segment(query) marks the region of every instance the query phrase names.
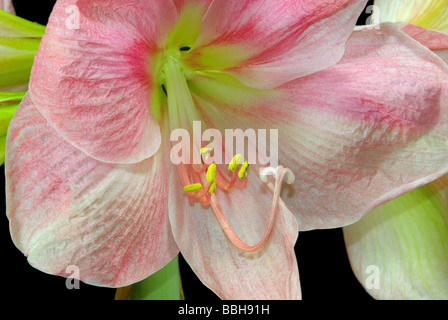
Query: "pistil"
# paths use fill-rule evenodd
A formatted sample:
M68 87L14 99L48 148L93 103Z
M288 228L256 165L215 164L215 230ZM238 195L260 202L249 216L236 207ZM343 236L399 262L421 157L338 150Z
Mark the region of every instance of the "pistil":
M164 85L167 93L168 107L168 113L171 130L182 128L192 131L192 121L198 121L199 117L196 110L195 105L183 72L184 68L175 55L173 54L167 56L166 62L162 72L162 76L165 83Z

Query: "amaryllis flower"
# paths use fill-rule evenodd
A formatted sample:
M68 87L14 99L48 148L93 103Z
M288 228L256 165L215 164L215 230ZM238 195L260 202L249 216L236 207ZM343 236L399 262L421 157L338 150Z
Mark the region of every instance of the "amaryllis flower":
M299 230L339 227L353 223L373 208L445 174L448 168L447 115L448 70L442 61L392 24L351 33L366 1L348 0L309 1L239 0L69 1L57 1L33 65L29 90L12 121L8 133L6 162L7 208L14 243L26 255L30 264L45 272L64 276L68 265L77 265L82 281L100 286L121 287L138 281L157 271L181 252L199 278L221 298L296 299L301 297L297 259L293 250ZM194 153L204 159L198 164L172 163L170 133L180 128L192 133L193 120L200 120L203 128L219 129L278 129L279 166L264 168L265 161L238 163L239 156L215 141L213 150L197 140L190 141ZM225 165L208 161L220 150L226 158ZM281 190L283 180L291 184ZM259 160L268 156L259 152ZM256 148L249 140L248 149Z
M356 276L369 294L378 299L448 299L448 246L447 207L448 175L441 178L408 194L402 196L375 209L353 225L344 228L344 236L351 265ZM443 59L448 63L448 35L442 31L448 31L448 6L446 1L375 1L382 22L388 19L396 23L399 28ZM370 267L375 265L377 274L365 271ZM434 28L439 30L427 29L423 27Z

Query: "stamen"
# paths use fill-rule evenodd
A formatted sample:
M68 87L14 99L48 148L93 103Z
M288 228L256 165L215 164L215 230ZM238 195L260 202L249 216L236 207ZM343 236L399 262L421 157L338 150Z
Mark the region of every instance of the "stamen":
M210 155L210 153L214 150L211 148L201 148L201 152L200 150L201 155L206 156Z
M194 183L196 184L191 184L186 186L183 188L184 192L194 192L198 191L202 189L202 184L198 183Z
M190 184L191 184L190 175L190 171L187 167L186 165L181 163L182 164L178 164L177 167L178 172L181 182L184 187ZM187 192L190 203L194 203L194 195L190 193L188 193Z
M233 185L235 184L236 178L236 172L234 172L232 177L230 180L223 176L221 172L219 171L217 171L215 178L215 180L217 184L220 188L224 190L228 190L232 189Z
M240 169L238 173L238 176L240 180L244 180L242 179L246 176L247 172L248 169L250 165L248 161L245 161Z
M196 199L199 199L199 202L204 206L208 206L209 204L209 197L208 190L210 186L208 182L201 178L201 174L202 176L204 175L192 170L191 169L191 174L193 181L193 183L199 183L203 186L202 190L196 193L195 194Z
M242 155L240 154L236 154L232 159L229 165L228 169L233 172L235 171L241 162L242 160Z
M281 167L274 168L270 167L260 171L260 179L267 184L267 186L273 194L273 198L267 227L260 241L256 244L252 246L246 244L237 236L227 220L219 204L215 193L218 187L224 190L229 190L234 187L239 188L244 188L247 184L248 179L246 178L250 165L248 161L242 163L240 170L236 171L242 160L242 156L238 154L233 157L228 169L233 173L230 178L225 172L220 172L214 162L207 167L204 163L201 170L194 170L199 168L188 168L184 165L178 165L179 174L183 185L183 190L188 193L190 202L194 202L194 199L198 200L204 206L211 206L214 213L218 221L227 237L239 250L250 253L258 251L265 247L268 242L274 226L282 183L284 179L286 183L291 184L295 178L291 170ZM201 155L208 154L213 150L209 148L202 148L200 151ZM272 181L268 181L268 175L273 175L275 182L274 188L272 185ZM237 177L242 181L236 184Z
M213 163L208 167L206 175L206 180L211 183L215 181L216 171L216 164Z
M216 191L216 182L212 181L214 182L211 182L209 189L209 193L212 194Z

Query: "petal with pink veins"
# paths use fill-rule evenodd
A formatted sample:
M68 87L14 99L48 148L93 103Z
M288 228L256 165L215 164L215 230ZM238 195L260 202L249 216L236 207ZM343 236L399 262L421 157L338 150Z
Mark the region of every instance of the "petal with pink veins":
M227 128L278 129L278 163L291 169L296 177L294 184L282 189L282 198L288 207L297 217L300 230L320 228L339 227L353 223L376 206L427 183L448 172L448 68L438 57L401 31L394 24L383 24L379 30L368 28L355 32L348 41L344 58L336 65L318 73L291 82L272 91L259 91L245 87L235 79L217 79L224 76L204 72L188 80L203 117L220 126L220 130ZM229 92L236 92L229 99Z
M7 214L14 243L27 257L31 265L44 272L67 277L66 267L73 265L79 268L79 276L82 281L99 286L120 287L142 280L164 266L179 252L173 239L167 214L168 180L167 167L163 162L162 149L151 158L134 165L122 165L102 163L91 158L62 139L58 135L37 110L27 94L12 120L7 137L7 152L5 166L7 197Z
M406 23L397 23L401 30L406 33L410 36L435 53L447 63L448 63L448 34L443 32L422 28L422 27Z
M123 2L72 0L56 2L40 46L35 58L30 80L30 95L36 107L60 135L73 145L98 160L115 163L134 163L150 157L158 150L161 140L159 127L150 111L151 96L157 79L153 76L160 66L158 65L166 37L176 18L175 6L169 1L160 0L152 1L135 0Z
M358 18L367 1L362 0L286 1L265 0L259 1L244 0L238 1L217 0L211 1L198 0L193 2L203 6L209 5L205 13L200 32L187 61L193 66L208 70L224 70L231 73L249 86L260 88L273 88L292 80L324 69L338 62L343 56L345 42L352 32ZM191 2L176 1L179 7Z

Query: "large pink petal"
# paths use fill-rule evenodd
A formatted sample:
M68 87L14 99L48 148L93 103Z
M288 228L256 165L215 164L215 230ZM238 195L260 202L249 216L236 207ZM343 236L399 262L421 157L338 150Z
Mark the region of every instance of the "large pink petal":
M94 158L103 161L118 163L131 163L140 161L153 155L160 146L160 130L149 109L154 84L153 71L157 68L156 57L164 46L165 38L176 18L175 6L169 1L162 0L150 1L137 0L127 1L106 1L68 0L57 2L52 13L33 66L30 85L30 94L37 108L62 137Z
M286 1L266 0L259 1L245 0L236 1L220 0L209 1L197 0L192 2L204 5L211 3L207 9L202 24L201 31L190 55L189 60L191 64L208 70L213 69L227 70L250 86L262 88L273 88L286 82L324 69L336 63L343 56L345 42L353 30L357 19L366 4L366 0L341 0L307 1L290 0ZM183 5L191 2L177 1Z
M67 277L73 272L66 267L73 265L79 268L79 279L90 284L114 287L125 286L145 278L165 265L179 252L172 236L167 211L167 169L162 160L162 149L149 159L134 165L107 164L94 160L59 137L34 106L27 94L12 120L7 137L7 153L5 165L7 198L7 214L14 243L27 257L31 265L44 272Z
M281 201L278 207L278 211L271 237L265 248L255 253L246 253L239 250L228 240L210 207L204 207L198 202L189 205L188 197L183 191L177 173L172 173L171 190L169 204L170 219L175 239L184 257L202 282L217 294L221 299L301 299L301 293L297 262L294 250L294 246L298 233L298 227L293 216ZM219 202L228 221L239 237L249 245L253 245L261 239L266 228L271 206L272 194L266 186L259 179L256 171L251 171L248 176L249 182L245 189L233 189L228 192L221 190L216 191Z
M279 164L291 168L296 176L296 182L289 188L284 188L282 197L288 207L297 216L300 230L343 226L354 222L374 207L439 177L448 171L448 70L446 65L435 55L391 24L385 24L379 29L365 29L354 33L349 40L344 58L336 65L321 72L297 80L271 91L259 91L247 89L234 81L218 82L213 74L189 80L202 114L219 120L220 129L228 128L279 129ZM220 91L226 95L219 96Z

